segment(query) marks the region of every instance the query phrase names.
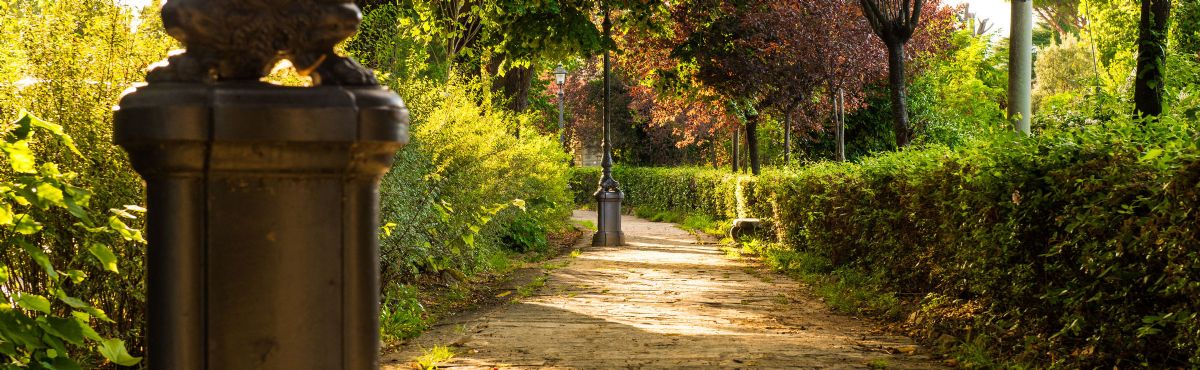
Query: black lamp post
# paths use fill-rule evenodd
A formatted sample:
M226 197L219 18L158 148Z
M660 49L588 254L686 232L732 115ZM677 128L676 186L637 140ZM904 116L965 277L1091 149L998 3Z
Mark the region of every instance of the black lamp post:
M598 188L594 195L598 202L598 214L597 231L593 238L593 246L617 246L624 245L624 235L621 229L621 202L623 198L623 193L620 189L620 185L612 176L612 147L609 104L610 88L610 52L606 49L603 56L604 72L603 81L604 85L603 120L603 137L602 142L603 158L601 163L602 173ZM603 30L606 40L610 37L611 22L609 18L608 2L604 1L604 10Z
M566 150L564 123L564 86L567 71L560 62L553 72L558 88L557 96L558 100L559 115L558 122L560 145Z

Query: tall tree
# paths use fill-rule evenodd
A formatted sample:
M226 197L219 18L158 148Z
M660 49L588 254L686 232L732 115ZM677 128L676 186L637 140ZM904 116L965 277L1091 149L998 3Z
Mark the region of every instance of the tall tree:
M1141 13L1139 25L1137 67L1134 91L1134 96L1136 111L1138 117L1157 116L1162 113L1163 88L1165 84L1163 72L1166 62L1166 43L1171 4L1171 0L1141 0Z
M905 69L905 45L912 37L920 21L921 10L926 0L860 0L863 12L875 33L883 42L888 52L889 85L893 104L893 125L897 147L905 147L910 143L911 133L907 108Z
M1086 25L1086 19L1079 13L1079 0L1034 0L1032 4L1032 10L1043 23L1055 31L1056 37L1059 42L1063 41L1066 36L1075 35Z

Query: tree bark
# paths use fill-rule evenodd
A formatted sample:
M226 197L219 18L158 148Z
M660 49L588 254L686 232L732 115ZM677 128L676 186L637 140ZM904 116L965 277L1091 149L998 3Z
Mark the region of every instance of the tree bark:
M785 166L791 163L790 153L792 149L791 138L791 112L785 113L784 136L784 154Z
M750 168L752 175L759 175L761 171L761 163L759 153L759 143L757 135L757 128L758 122L761 116L757 115L752 115L747 121L746 127L747 155L749 156Z
M889 82L893 107L893 126L897 147L902 148L908 146L910 139L910 133L906 99L906 84L904 68L904 61L905 55L903 42L888 42Z
M1169 18L1171 5L1169 0L1141 0L1141 13L1139 25L1137 69L1136 75L1134 97L1137 117L1152 117L1159 116L1162 112L1163 87L1165 80L1162 69L1165 65L1166 59L1165 52Z
M740 157L739 152L740 128L735 128L733 133L732 148L731 157L732 171L736 175L739 171L739 161Z
M506 71L504 76L499 78L497 82L497 86L501 92L506 102L506 107L515 112L523 112L529 107L529 98L530 88L533 77L533 70L529 67L518 67Z

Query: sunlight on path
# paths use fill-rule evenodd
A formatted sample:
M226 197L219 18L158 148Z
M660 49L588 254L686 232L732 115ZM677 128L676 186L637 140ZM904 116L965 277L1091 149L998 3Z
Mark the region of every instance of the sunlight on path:
M435 345L450 345L456 356L441 367L449 369L536 368L813 368L871 368L924 369L941 367L927 356L906 338L883 334L852 318L831 314L823 305L803 293L799 284L782 276L764 273L748 264L726 258L716 245L699 243L696 237L667 223L654 223L627 216L622 220L629 246L604 248L581 245L583 252L566 267L550 272L545 286L526 299L439 328L383 359L385 364L407 369L406 361ZM576 211L573 218L595 220L595 212Z

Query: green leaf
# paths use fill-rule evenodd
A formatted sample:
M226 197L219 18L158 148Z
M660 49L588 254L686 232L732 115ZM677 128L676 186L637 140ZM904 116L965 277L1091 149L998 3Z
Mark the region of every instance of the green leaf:
M1155 148L1147 151L1146 154L1141 157L1140 161L1149 161L1154 159L1162 155L1164 151L1160 148Z
M117 258L113 252L106 246L102 244L97 243L92 245L89 249L90 253L98 260L102 268L115 273L119 273L117 262Z
M81 311L72 312L74 316L86 322L91 318L94 317L106 322L115 322L109 318L103 310L94 307L80 299L68 296L60 290L58 295L58 299L73 308Z
M126 349L124 341L119 339L106 339L101 341L97 349L106 359L118 365L125 366L132 366L138 364L142 358L129 355Z
M44 346L36 321L19 311L10 308L6 305L0 304L0 333L4 333L4 341L15 343L19 347L36 349Z
M83 336L88 339L94 341L98 342L102 340L98 333L88 324L90 321L90 317L88 314L80 312L72 312L72 316L78 320L83 324L81 327L83 331ZM110 323L115 321L109 320L105 316L105 320Z
M14 231L20 234L27 235L31 235L37 233L42 229L42 225L27 214L18 214L14 217L17 221L14 228Z
M51 313L51 308L50 301L46 298L39 295L23 293L19 293L16 302L19 306L28 310L41 312L47 314Z
M52 279L58 279L58 274L54 267L51 263L48 256L39 248L29 243L23 239L16 239L16 241L26 252Z
M144 243L145 241L142 236L140 231L129 227L116 216L109 216L109 226L119 234L124 240L136 241Z
M0 264L0 284L4 284L8 281L10 274L8 266L4 264Z
M0 148L6 155L12 169L17 173L29 174L36 173L36 160L32 151L25 140L8 145L0 146Z
M64 196L62 190L51 184L43 182L37 185L34 190L35 194L37 194L38 198L48 203L49 204L64 207L66 206L63 202Z
M7 225L12 225L14 220L14 213L13 215L11 204L5 203L0 204L0 226Z
M82 368L73 360L66 356L59 356L55 358L51 364L52 368L56 370L82 370Z
M85 271L73 269L72 270L60 271L60 273L68 278L72 283L77 284L81 283L82 281L86 279L87 275Z
M45 323L42 327L49 333L70 343L77 345L84 345L84 331L82 326L86 324L80 322L74 318L60 318L51 316L43 317Z
M73 140L70 136L66 134L62 126L42 120L27 113L25 113L21 120L27 120L31 126L42 129L49 132L52 136L65 146L69 148L76 155L83 156L74 144Z

